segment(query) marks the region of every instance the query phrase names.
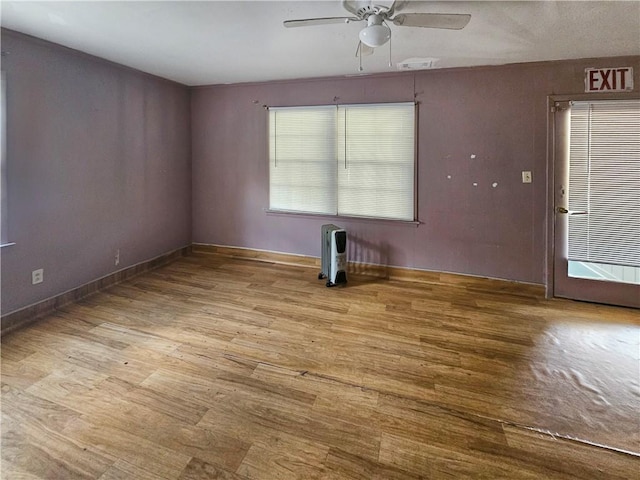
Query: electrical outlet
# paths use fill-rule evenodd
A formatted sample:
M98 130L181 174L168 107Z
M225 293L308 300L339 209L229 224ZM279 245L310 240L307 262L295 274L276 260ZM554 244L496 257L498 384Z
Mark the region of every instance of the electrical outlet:
M522 171L522 183L532 183L532 172L530 171Z
M33 285L38 284L43 282L43 269L38 269L33 271L32 272L32 283Z
M117 249L115 254L115 258L114 260L115 266L118 266L120 262L120 249Z

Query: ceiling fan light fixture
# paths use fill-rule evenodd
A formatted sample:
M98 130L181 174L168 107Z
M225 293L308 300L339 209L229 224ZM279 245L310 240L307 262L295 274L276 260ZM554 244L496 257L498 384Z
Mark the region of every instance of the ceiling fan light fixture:
M369 46L375 48L383 45L391 38L391 31L387 25L383 23L383 20L381 16L375 14L369 16L367 20L368 26L362 29L359 34L360 41Z
M389 40L391 36L391 32L389 28L385 25L372 25L364 28L360 31L359 36L360 40L365 44L369 46L374 48L379 47L383 45Z

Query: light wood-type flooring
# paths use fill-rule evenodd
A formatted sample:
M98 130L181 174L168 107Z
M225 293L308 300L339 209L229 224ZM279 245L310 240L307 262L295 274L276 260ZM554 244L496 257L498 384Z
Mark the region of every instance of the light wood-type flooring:
M640 479L640 312L634 310L492 291L479 280L446 285L394 281L351 274L346 288L326 288L314 269L197 253L63 308L35 324L2 338L2 479L418 479L499 478L510 479Z

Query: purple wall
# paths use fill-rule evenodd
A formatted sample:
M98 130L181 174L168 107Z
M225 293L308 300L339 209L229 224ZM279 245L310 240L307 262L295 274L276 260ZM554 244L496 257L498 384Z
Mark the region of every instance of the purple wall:
M7 82L8 240L17 244L1 250L2 284L1 311L5 314L79 286L118 270L191 244L191 196L190 93L187 87L115 65L106 61L10 31L2 30L2 50L9 53L1 59ZM44 268L44 283L31 285L31 270ZM114 265L116 249L120 249L120 265Z
M349 229L351 260L541 283L545 283L547 207L547 95L582 93L584 67L638 65L639 57L432 71L375 76L206 87L192 89L14 32L2 30L2 67L7 79L8 237L15 245L1 249L2 293L0 309L4 315L122 269L195 242L319 256L319 226L332 221ZM419 101L418 190L419 227L388 222L266 214L268 203L267 114L263 106L408 101ZM31 286L31 270L44 268L44 283ZM533 170L534 184L521 184L521 170ZM120 265L114 265L115 252L120 249ZM634 81L640 85L639 67Z
M584 68L638 65L638 57L529 64L467 69L436 70L409 74L279 82L195 88L192 93L193 242L244 247L299 254L318 256L320 225L335 222L349 231L351 260L544 284L546 263L547 189L547 96L553 94L578 94L584 91ZM262 105L281 106L322 104L347 103L409 101L415 98L419 102L418 165L418 227L383 222L266 214L268 203L267 115ZM522 184L521 171L533 171L533 184ZM640 84L636 70L636 85Z

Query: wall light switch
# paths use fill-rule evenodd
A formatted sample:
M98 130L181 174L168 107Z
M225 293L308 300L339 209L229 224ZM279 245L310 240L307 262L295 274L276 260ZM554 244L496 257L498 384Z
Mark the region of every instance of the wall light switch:
M522 171L522 183L532 183L532 172L530 171Z
M38 269L33 271L32 272L32 283L33 285L38 284L43 282L43 269Z

